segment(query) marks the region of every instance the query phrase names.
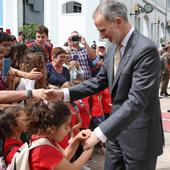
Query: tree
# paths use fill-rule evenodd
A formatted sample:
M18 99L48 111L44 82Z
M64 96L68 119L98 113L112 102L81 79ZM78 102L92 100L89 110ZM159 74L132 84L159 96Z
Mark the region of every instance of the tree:
M22 31L25 39L25 41L28 41L36 39L36 31L39 25L40 24L34 23L30 23L32 24L27 24L22 26L20 29L21 33Z

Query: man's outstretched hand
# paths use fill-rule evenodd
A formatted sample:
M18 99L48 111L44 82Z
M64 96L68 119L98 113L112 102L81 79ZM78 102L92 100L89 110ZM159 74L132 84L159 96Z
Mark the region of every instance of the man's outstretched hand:
M91 134L89 138L87 138L83 146L83 149L86 150L87 150L94 147L100 140L99 139L94 132L91 132Z
M48 101L63 101L64 95L63 90L61 89L46 89L45 91L44 89L44 94L43 98Z

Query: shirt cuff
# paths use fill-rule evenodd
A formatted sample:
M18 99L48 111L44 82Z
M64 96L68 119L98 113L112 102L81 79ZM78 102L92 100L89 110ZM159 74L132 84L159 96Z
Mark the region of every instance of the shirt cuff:
M106 142L107 138L103 133L99 127L98 127L94 129L94 132L99 139L104 143Z
M63 101L65 102L70 101L70 96L69 89L67 88L63 88L64 97Z

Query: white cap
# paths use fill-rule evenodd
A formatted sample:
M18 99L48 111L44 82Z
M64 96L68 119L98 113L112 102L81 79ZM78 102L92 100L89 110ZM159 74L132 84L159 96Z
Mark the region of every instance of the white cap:
M100 42L97 42L96 46L97 44L97 47L102 47L106 48L106 43L102 41L98 41Z

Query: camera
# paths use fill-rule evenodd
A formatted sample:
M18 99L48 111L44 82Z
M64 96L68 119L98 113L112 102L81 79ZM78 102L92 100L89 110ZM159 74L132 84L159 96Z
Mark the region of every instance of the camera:
M72 36L71 41L76 42L77 42L81 41L81 37L79 36Z

